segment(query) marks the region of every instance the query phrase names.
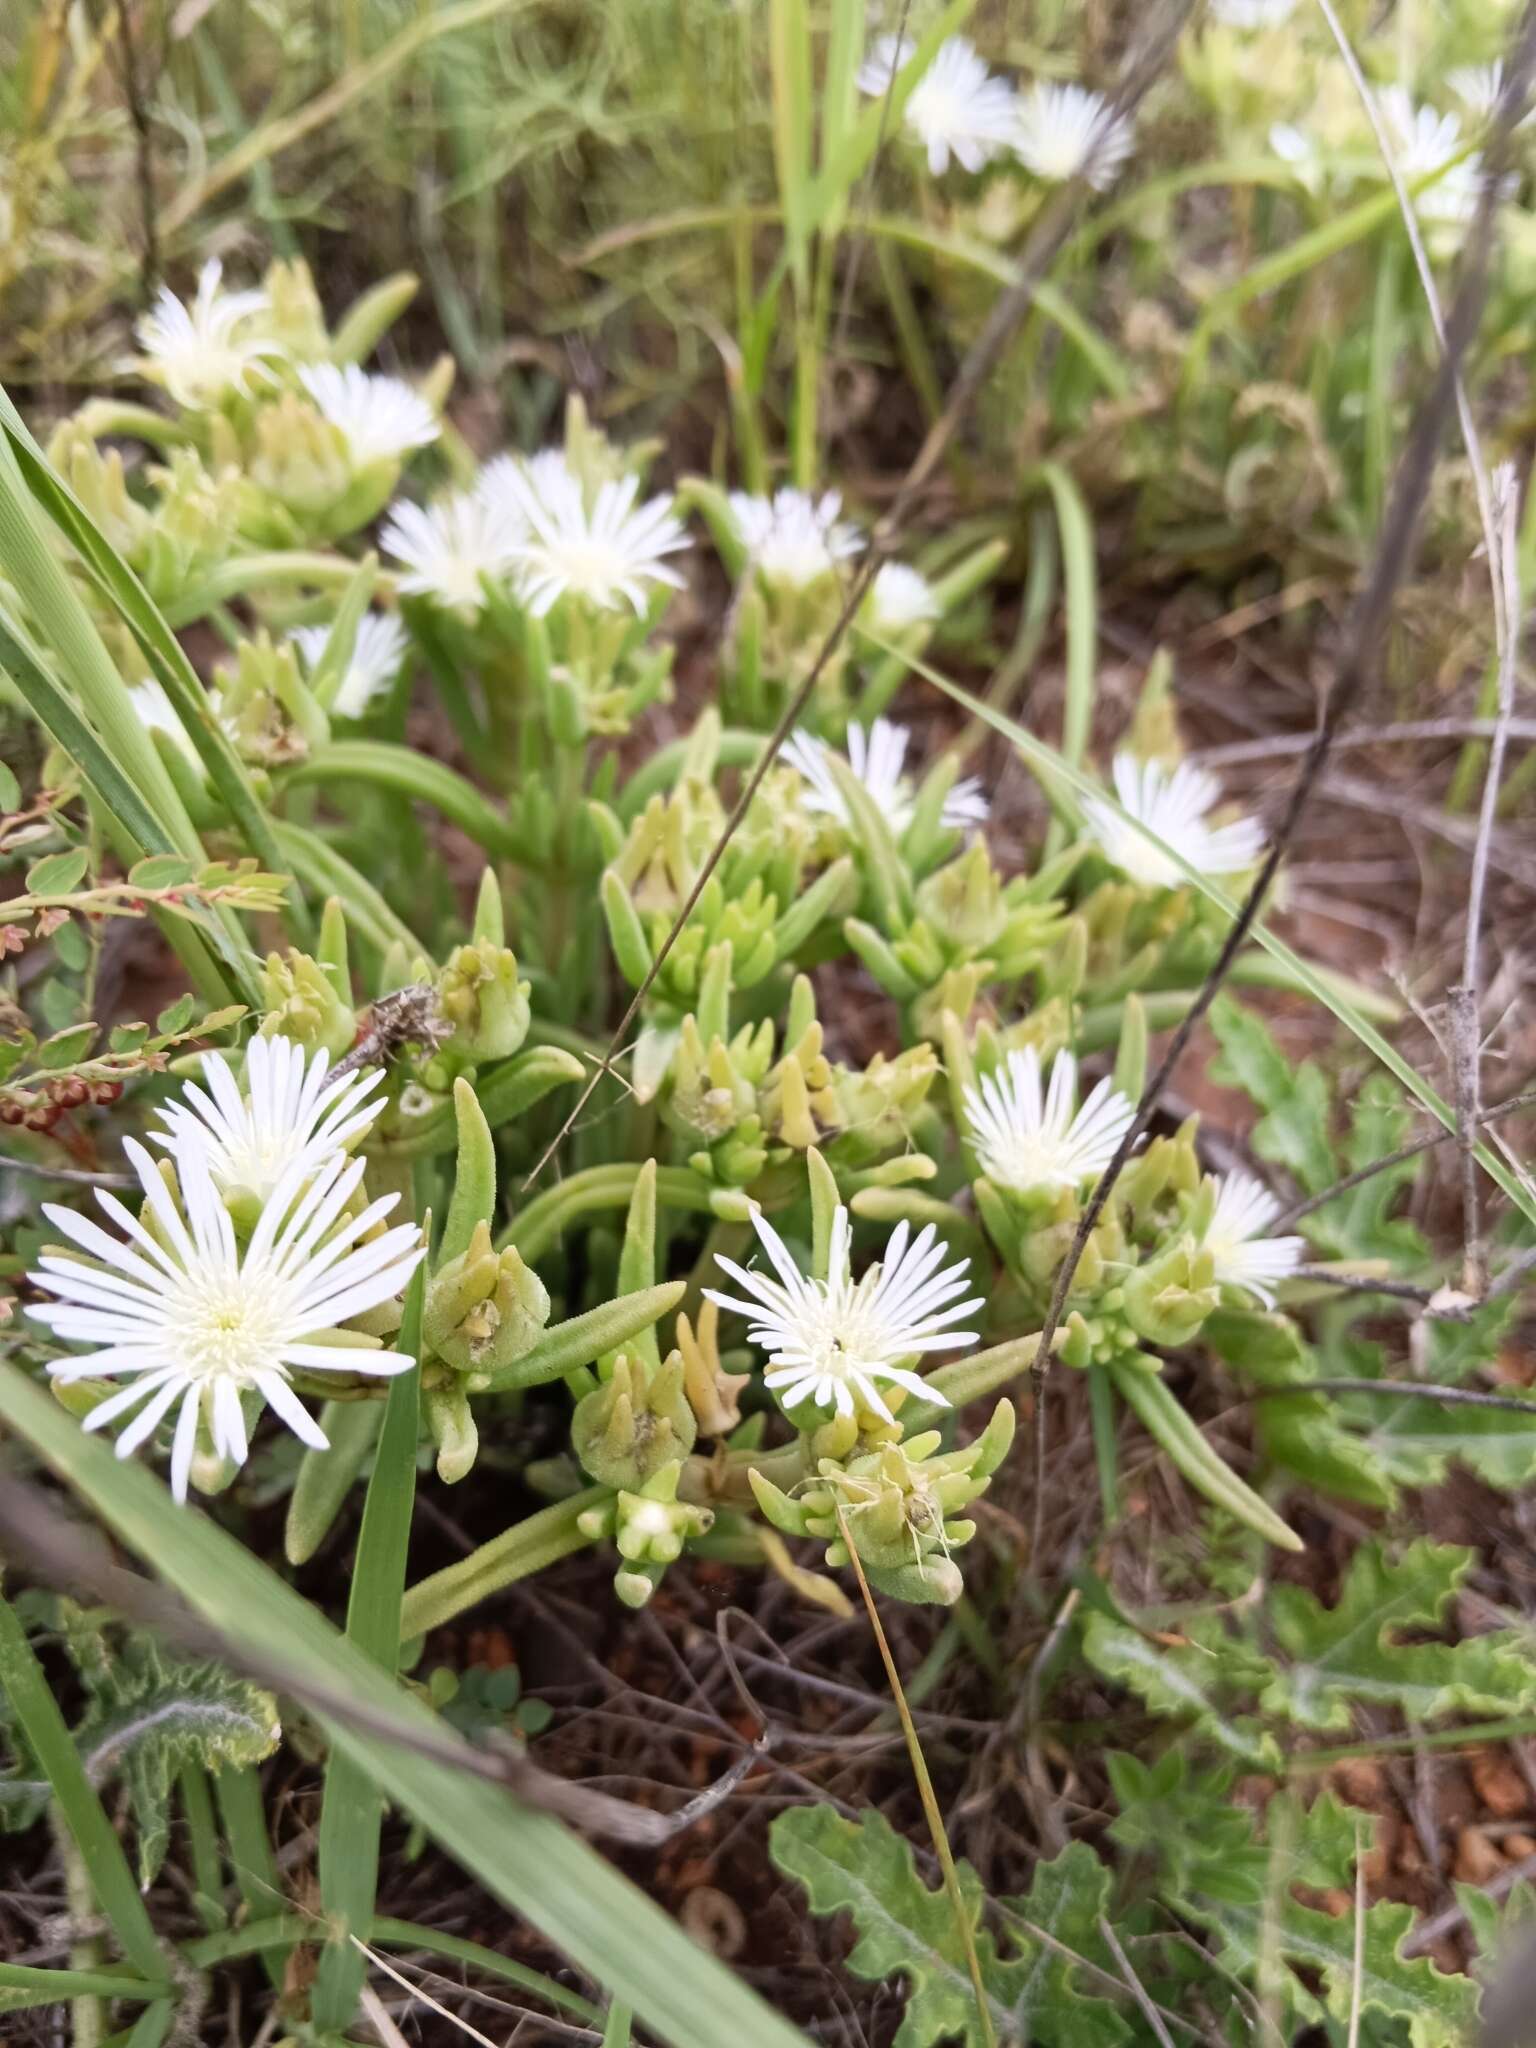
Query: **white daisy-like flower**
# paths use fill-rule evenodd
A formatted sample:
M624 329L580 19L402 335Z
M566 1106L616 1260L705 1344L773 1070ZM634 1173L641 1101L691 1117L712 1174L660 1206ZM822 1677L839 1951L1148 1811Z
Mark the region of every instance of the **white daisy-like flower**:
M641 481L633 474L602 482L589 504L581 483L556 450L524 463L508 457L490 467L480 485L484 499L522 529L512 551L522 597L534 616L543 616L563 597L579 597L599 609L619 609L627 602L637 614L645 611L655 584L681 588L685 579L664 559L687 546L687 534L665 497L636 504Z
M482 578L504 579L512 566L513 551L521 536L502 510L475 490L457 492L426 508L407 500L395 504L379 538L383 553L403 568L397 580L402 594L427 596L466 616L474 616L483 606Z
M178 404L193 410L213 406L229 393L247 391L251 377L263 374L263 359L281 353L280 344L257 323L272 310L265 290L225 291L222 286L222 265L216 257L203 265L194 298L189 305L162 286L151 309L138 322L135 331L149 370Z
M1135 1115L1134 1105L1106 1078L1098 1083L1080 1109L1076 1109L1077 1061L1069 1051L1060 1051L1053 1062L1048 1087L1043 1087L1041 1065L1035 1047L1011 1050L1004 1066L964 1092L969 1135L987 1179L1018 1191L1077 1187L1098 1177L1109 1166Z
M151 1137L178 1156L191 1142L202 1148L212 1180L222 1194L242 1189L264 1203L287 1178L313 1175L365 1133L384 1104L373 1092L383 1075L376 1067L329 1079L329 1054L322 1048L307 1059L303 1048L287 1038L255 1036L246 1049L243 1085L236 1082L227 1061L214 1052L202 1056L207 1089L188 1083L180 1100L163 1106L158 1113L166 1129Z
M1213 1216L1203 1236L1202 1247L1212 1255L1217 1282L1230 1287L1248 1290L1267 1307L1274 1307L1273 1286L1291 1275L1302 1262L1307 1245L1301 1236L1264 1237L1264 1233L1279 1214L1282 1206L1257 1178L1242 1171L1212 1178L1216 1194Z
M407 638L402 622L392 613L368 612L358 621L350 660L330 703L330 710L346 718L362 717L372 701L388 687L398 673L406 652ZM312 674L321 660L332 629L327 624L299 628L291 636L307 673Z
M411 451L428 445L439 437L439 422L430 405L415 389L397 377L367 374L357 366L323 363L301 367L298 373L303 386L324 418L342 435L352 462L359 467L374 463L396 461Z
M1405 88L1393 84L1379 93L1378 105L1388 136L1397 170L1406 184L1450 164L1435 182L1414 196L1415 209L1427 224L1456 228L1470 220L1477 207L1482 161L1475 153L1452 163L1464 144L1460 116L1414 103Z
M1505 84L1505 66L1502 59L1487 64L1458 68L1447 75L1446 84L1473 116L1480 122L1492 119L1503 93ZM1524 114L1516 125L1517 130L1526 130L1536 123L1536 107Z
M1254 866L1263 850L1264 833L1259 821L1244 817L1213 827L1206 815L1221 799L1220 783L1207 771L1184 762L1171 769L1124 752L1114 757L1113 778L1125 819L1098 798L1085 800L1086 827L1108 860L1131 879L1146 888L1177 888L1187 879L1180 867L1136 826L1143 825L1192 867L1208 875L1240 873Z
M1009 146L1013 132L1015 93L1008 80L991 73L967 37L957 36L944 41L904 105L905 126L925 150L930 171L935 177L947 171L951 156L967 171L975 173ZM887 34L877 39L858 74L858 86L867 96L882 96L888 92L894 77L910 60L916 46L912 39Z
M1321 147L1315 135L1293 123L1276 123L1270 127L1268 139L1271 151L1291 168L1299 183L1314 194L1320 193L1326 180L1326 167Z
M335 1153L313 1178L300 1166L276 1186L242 1251L201 1144L181 1146L176 1161L184 1211L177 1205L148 1151L129 1138L124 1144L144 1192L149 1221L136 1217L106 1189L96 1196L120 1237L70 1209L45 1204L47 1218L76 1249L44 1251L33 1280L60 1298L27 1312L65 1341L91 1346L86 1356L50 1362L49 1371L61 1383L126 1375L130 1382L91 1410L84 1427L101 1428L136 1410L116 1441L120 1458L139 1448L179 1402L171 1459L171 1491L184 1502L201 1417L218 1454L243 1463L249 1446L241 1396L254 1391L306 1445L325 1450L328 1440L291 1389L293 1370L395 1375L415 1361L394 1351L323 1342L338 1326L399 1294L422 1255L419 1228L405 1223L363 1242L396 1200L388 1195L348 1216L364 1165Z
M749 1338L770 1353L765 1385L780 1392L786 1409L807 1401L849 1417L861 1406L885 1420L893 1420L878 1383L900 1386L924 1399L948 1406L947 1400L904 1363L925 1352L960 1348L977 1342L977 1333L950 1328L957 1319L983 1306L981 1299L957 1300L970 1284L968 1259L946 1266L947 1246L930 1223L912 1240L907 1222L898 1223L880 1260L856 1282L850 1277L850 1212L840 1205L833 1220L827 1281L802 1276L779 1235L757 1209L752 1222L778 1280L717 1255L717 1262L745 1292L747 1300L706 1288L707 1299L750 1318Z
M140 721L148 731L164 732L186 756L201 770L201 760L163 685L152 676L130 687L129 698Z
M855 526L840 519L841 496L833 490L816 497L793 487L782 487L769 498L738 491L729 494L729 507L739 536L758 572L769 582L794 590L806 588L864 549L864 538Z
M884 817L894 838L899 838L911 823L915 808L915 793L903 770L910 736L906 728L890 720L877 717L867 731L856 723L849 726L846 737L848 763ZM838 779L830 766L827 744L808 732L797 732L785 743L781 756L801 774L807 785L804 799L806 810L832 817L850 830L855 825ZM948 828L960 830L984 825L990 809L977 778L965 778L954 784L945 801L940 821Z
M1018 100L1012 137L1013 148L1030 171L1043 180L1060 184L1080 175L1097 190L1106 191L1114 182L1134 147L1134 129L1128 117L1113 113L1110 102L1101 95L1075 84L1037 81Z
M888 636L898 635L937 618L939 607L932 587L921 573L908 565L889 561L878 569L868 597L869 622L873 629Z
M1254 32L1282 26L1289 21L1295 10L1296 0L1207 0L1209 16L1221 25L1243 31Z

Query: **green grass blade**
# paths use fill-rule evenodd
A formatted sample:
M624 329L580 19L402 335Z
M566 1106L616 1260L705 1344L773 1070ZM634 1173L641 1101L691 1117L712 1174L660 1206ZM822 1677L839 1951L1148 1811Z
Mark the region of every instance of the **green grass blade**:
M1163 853L1201 894L1234 920L1240 907L1223 889L1193 867L1174 849L1123 810L1112 794L1012 719L940 673L928 663L912 657L911 668L1013 743L1054 795L1064 791L1074 805L1091 795L1120 815ZM1311 996L1345 1026L1444 1128L1455 1131L1456 1113L1387 1041L1332 978L1309 964L1257 919L1251 929L1252 940L1286 968L1290 986ZM1474 1152L1483 1169L1528 1220L1536 1224L1536 1195L1485 1142L1479 1141ZM871 634L885 648L893 643Z
M811 227L812 165L812 104L810 27L806 0L770 0L769 31L774 156L790 263L799 296L809 292L809 239Z
M92 1971L61 1968L42 1968L0 1962L0 2014L40 2008L80 1997L109 1998L146 2002L163 1998L168 1987L164 1982L147 1984L134 1977L106 1970Z
M22 424L9 398L0 390L0 417L9 435L9 451L35 501L68 540L105 601L125 622L168 696L209 777L212 786L249 851L268 871L282 872L270 824L247 771L217 715L187 655L134 572L101 533ZM170 780L129 699L126 687L108 661L105 674L94 683L86 706L116 744L118 726L131 727L153 756L162 782ZM308 922L298 890L290 890L290 916L300 945L307 942ZM90 621L74 592L67 593L89 627ZM199 844L187 820L192 848ZM57 645L57 624L49 630ZM172 790L177 812L186 819Z
M523 1915L582 1970L631 2005L640 2021L675 2048L807 2048L804 2038L571 1831L480 1778L328 1714L321 1718L331 1744L362 1762L389 1797L510 1910ZM177 1507L162 1482L145 1468L118 1460L13 1365L0 1365L0 1419L36 1449L47 1465L206 1619L261 1654L352 1697L402 1730L443 1741L446 1726L207 1515Z
M1052 461L1041 466L1037 475L1050 492L1057 520L1067 615L1067 663L1061 755L1071 766L1081 767L1092 729L1097 665L1097 578L1092 521L1082 494L1067 471ZM1046 857L1059 850L1062 836L1059 820L1053 825L1046 841Z
M224 1769L215 1775L214 1785L231 1868L247 1916L260 1922L268 1919L282 1907L285 1899L263 1809L260 1776L253 1770ZM285 1985L287 1949L262 1950L262 1961L271 1982L279 1992Z
M409 1538L415 1496L416 1452L420 1429L420 1366L391 1380L383 1425L365 1503L348 1609L348 1640L392 1677L397 1669ZM349 1938L353 1930L367 1926L374 1915L383 1802L374 1778L359 1760L333 1751L326 1773L319 1832L318 1860L321 1903L336 1937L322 1954L313 2001L313 2020L323 2030L339 2030L351 2021L364 1980L365 1960ZM419 1265L408 1288L398 1349L418 1356L425 1273Z
M97 1902L113 1929L125 1956L141 1977L163 1993L166 1988L166 1961L123 1849L95 1791L43 1671L9 1602L0 1594L0 1689L50 1784L57 1808L84 1861ZM48 1395L22 1381L36 1402L55 1407Z

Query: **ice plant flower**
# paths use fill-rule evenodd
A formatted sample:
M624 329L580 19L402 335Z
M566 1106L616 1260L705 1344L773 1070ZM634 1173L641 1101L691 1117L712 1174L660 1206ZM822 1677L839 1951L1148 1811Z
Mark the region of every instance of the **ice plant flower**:
M1242 1172L1211 1178L1215 1193L1214 1211L1202 1239L1202 1248L1211 1254L1217 1283L1250 1292L1268 1309L1274 1306L1273 1286L1293 1273L1302 1261L1307 1246L1300 1236L1265 1237L1264 1233L1280 1213L1281 1204L1256 1177Z
M1220 25L1244 31L1254 32L1282 26L1289 21L1295 10L1296 0L1207 0L1209 16Z
M803 589L862 551L865 542L855 526L840 519L841 497L833 490L816 497L792 487L783 487L768 498L737 491L730 493L729 506L739 536L756 568L766 581L794 590Z
M211 1051L202 1057L207 1090L188 1082L182 1098L157 1112L166 1128L150 1135L177 1156L191 1143L205 1154L208 1173L221 1195L243 1190L265 1203L279 1185L297 1173L301 1180L318 1172L368 1130L384 1101L372 1094L383 1075L375 1066L332 1080L329 1055L322 1047L310 1059L298 1044L282 1036L256 1036L247 1047L242 1089L224 1059Z
M589 502L581 482L560 457L551 453L525 465L514 461L495 465L481 484L484 496L517 518L522 531L512 550L521 596L534 616L544 616L561 600L573 596L601 610L620 609L626 603L638 614L644 614L655 584L681 588L684 578L664 559L687 546L687 535L664 497L636 504L641 481L633 474L602 482Z
M1058 184L1080 175L1097 190L1106 190L1113 184L1133 148L1134 132L1128 117L1114 114L1104 96L1077 85L1037 81L1018 100L1011 142L1018 156L1034 176Z
M403 594L427 596L467 617L473 617L483 606L482 578L502 579L508 574L519 533L502 510L476 491L459 491L429 507L402 500L392 510L379 539L384 554L402 567L396 583Z
M139 720L149 732L164 732L184 754L201 769L201 760L163 685L155 678L147 678L130 688L129 697Z
M857 724L849 725L846 737L848 763L889 825L893 837L899 838L911 821L916 803L911 784L903 771L910 734L905 727L884 718L876 718L867 732ZM830 766L828 746L809 732L797 732L783 745L782 756L806 779L805 809L828 816L852 830L854 822L839 782ZM941 814L942 824L958 831L985 824L989 807L977 778L963 778L950 791Z
M218 1455L243 1463L249 1449L242 1395L257 1394L309 1447L327 1449L327 1439L292 1390L292 1371L390 1375L410 1369L411 1358L361 1343L326 1344L326 1333L400 1293L423 1252L416 1224L401 1225L363 1242L396 1200L388 1195L348 1216L364 1165L335 1153L317 1175L300 1165L275 1187L243 1248L210 1172L206 1150L194 1141L177 1148L180 1207L147 1151L130 1138L124 1144L145 1195L145 1218L136 1217L107 1190L97 1198L121 1237L68 1208L45 1204L44 1213L75 1249L44 1251L33 1280L59 1298L27 1312L61 1339L92 1347L85 1356L51 1361L49 1371L59 1383L127 1375L129 1383L95 1406L83 1426L98 1429L131 1414L115 1446L122 1458L143 1444L179 1403L171 1457L172 1494L184 1503L201 1419Z
M900 634L938 618L938 603L931 586L921 572L903 563L887 562L877 572L868 597L869 623L874 630L890 637Z
M964 1347L977 1341L976 1333L950 1328L957 1319L983 1306L981 1299L957 1300L969 1285L968 1259L946 1267L947 1247L930 1223L912 1240L907 1222L898 1223L880 1260L856 1282L850 1277L850 1212L840 1205L832 1222L828 1279L811 1279L800 1273L782 1239L757 1209L753 1213L753 1226L778 1279L717 1254L717 1262L746 1293L748 1300L706 1288L707 1299L750 1318L749 1338L770 1353L765 1385L779 1392L787 1409L808 1401L849 1417L861 1406L887 1421L893 1420L879 1383L900 1386L928 1401L949 1403L904 1362L926 1352Z
M1084 801L1088 830L1108 860L1132 880L1146 888L1175 888L1187 879L1180 867L1136 826L1143 825L1190 866L1207 875L1240 873L1254 866L1263 850L1264 832L1257 819L1241 818L1213 827L1206 815L1221 799L1221 786L1209 772L1184 762L1171 769L1124 752L1114 758L1113 777L1119 800L1131 823L1098 798Z
M975 174L1011 144L1016 94L1007 80L992 73L967 38L956 35L943 43L906 101L903 116L906 127L925 151L930 172L937 177L947 170L952 156L966 170ZM858 74L858 86L867 96L883 96L914 53L916 45L908 38L888 34L878 38Z
M195 298L187 305L162 285L152 308L139 321L134 332L144 353L146 370L180 406L195 410L214 406L228 394L248 391L250 378L264 373L263 359L280 353L280 345L258 324L271 310L267 293L259 288L228 292L222 288L222 263L212 258L201 269Z
M1040 1060L1034 1046L1011 1050L1004 1066L964 1092L968 1132L983 1172L992 1182L1019 1192L1076 1187L1099 1176L1109 1165L1134 1118L1134 1107L1108 1077L1098 1083L1080 1109L1076 1109L1077 1063L1070 1051L1057 1054L1047 1087L1043 1087Z
M1449 227L1463 226L1476 210L1482 161L1475 153L1452 163L1463 145L1461 117L1423 105L1416 106L1405 88L1395 84L1380 92L1377 103L1390 141L1397 170L1407 184L1450 165L1434 182L1413 196L1416 209L1426 224Z
M300 368L300 382L324 418L341 434L352 462L360 468L375 463L397 461L411 451L428 445L438 438L439 423L428 401L403 380L390 376L370 376L355 365L319 364Z
M400 670L408 642L402 624L393 613L368 612L359 620L349 661L328 708L345 718L363 717L371 702L391 683ZM325 624L297 629L291 636L307 673L313 674L320 661L332 629Z
M1320 193L1326 180L1326 167L1321 147L1315 135L1293 123L1276 123L1270 127L1268 139L1271 151L1291 168L1299 184L1315 195Z

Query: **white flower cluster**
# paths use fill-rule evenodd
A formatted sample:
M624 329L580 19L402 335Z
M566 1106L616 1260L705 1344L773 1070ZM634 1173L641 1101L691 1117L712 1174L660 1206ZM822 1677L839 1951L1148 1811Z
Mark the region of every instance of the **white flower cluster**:
M1134 146L1133 126L1102 95L1077 85L1037 80L1021 91L989 68L968 39L959 35L944 42L904 101L903 118L906 129L925 152L931 174L941 176L953 160L971 174L1001 158L1013 157L1043 182L1058 183L1080 176L1101 191L1113 184ZM873 97L889 93L918 47L910 37L887 35L878 38L857 77L862 92Z
M135 329L142 354L138 367L182 407L194 411L215 408L231 397L250 397L279 383L276 368L289 352L272 330L273 304L265 288L226 290L218 258L204 264L193 300L186 304L165 286ZM364 372L360 367L322 362L296 366L297 380L323 419L336 429L349 459L357 468L397 462L438 439L439 422L428 400L401 379Z
M664 497L639 502L639 479L632 474L586 489L558 450L548 450L528 460L506 454L487 465L474 485L425 508L405 501L394 507L380 539L384 553L400 566L399 587L406 594L426 596L469 617L483 606L483 581L507 582L534 617L546 615L560 601L573 598L601 611L628 608L643 615L657 586L680 588L684 579L666 559L687 545L686 533Z
M255 1038L247 1049L243 1088L218 1054L204 1057L206 1090L193 1084L161 1113L165 1129L152 1135L170 1156L171 1178L141 1144L125 1142L144 1199L138 1215L105 1189L96 1196L117 1235L72 1209L46 1204L44 1212L69 1247L44 1251L32 1280L58 1298L28 1312L60 1339L90 1347L82 1356L54 1360L48 1369L60 1385L119 1377L128 1382L89 1411L87 1430L129 1417L116 1442L119 1457L135 1451L177 1409L171 1456L172 1493L184 1502L201 1430L217 1457L238 1464L247 1458L250 1422L263 1402L307 1445L323 1451L328 1442L291 1387L293 1372L393 1375L415 1361L342 1326L398 1296L424 1252L416 1224L380 1227L396 1196L362 1202L363 1162L348 1156L381 1106L378 1070L331 1080L323 1050L307 1062L302 1049L283 1038Z

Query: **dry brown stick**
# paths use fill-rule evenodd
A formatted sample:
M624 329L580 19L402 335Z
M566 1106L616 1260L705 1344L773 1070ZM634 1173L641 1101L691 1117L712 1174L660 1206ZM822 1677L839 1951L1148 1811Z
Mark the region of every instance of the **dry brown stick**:
M1536 1398L1526 1399L1465 1388L1412 1381L1339 1378L1300 1381L1255 1390L1234 1407L1268 1399L1292 1397L1302 1393L1383 1395L1390 1398L1422 1398L1448 1406L1464 1406L1536 1417Z
M889 509L874 529L869 547L850 579L840 612L740 790L733 807L643 979L631 999L600 1062L569 1113L521 1185L525 1195L540 1178L605 1075L669 955L782 747L847 633L880 567L893 553L907 519L1006 346L1034 303L1036 291L1075 223L1087 181L1080 176L1059 188L1039 217L1019 262L1017 279L1000 298L965 359L942 413L930 428ZM1135 58L1105 120L1132 112L1159 72L1194 1L1168 0L1152 32Z
M1470 233L1464 271L1446 329L1445 348L1432 388L1419 408L1384 516L1371 572L1351 614L1338 672L1315 734L1261 868L1190 1011L1177 1028L1110 1163L1096 1183L1054 1284L1034 1368L1034 1510L1032 1552L1038 1554L1043 1526L1046 1436L1045 1394L1054 1337L1080 1259L1118 1175L1145 1132L1168 1079L1210 1007L1250 931L1327 759L1337 730L1363 692L1398 589L1410 566L1419 522L1464 355L1481 319L1490 256L1494 215L1510 138L1527 102L1536 58L1536 0L1528 0L1516 54L1503 90Z

